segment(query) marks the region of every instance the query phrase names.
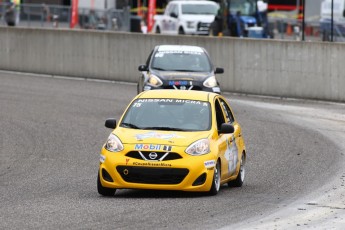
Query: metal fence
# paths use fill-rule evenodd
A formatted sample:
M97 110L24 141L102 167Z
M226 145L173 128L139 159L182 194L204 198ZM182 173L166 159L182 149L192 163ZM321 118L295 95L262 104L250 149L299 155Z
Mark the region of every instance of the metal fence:
M16 21L16 26L31 27L69 28L71 17L71 7L58 5L34 4L21 4L20 7L15 7L15 14L19 16ZM78 12L79 14L79 23L77 27L83 29L115 30L118 31L130 31L130 13L129 8L119 9L97 10L92 10L84 8L79 8ZM0 24L5 25L7 24L5 19L6 11L8 5L5 3L0 4L0 17L1 21ZM92 22L90 19L92 13Z
M345 42L345 14L341 22L335 20L332 25L330 18L322 18L321 8L325 8L324 3L332 0L305 0L304 24L303 25L297 9L286 12L276 11L278 12L270 12L268 18L271 31L274 39L296 40L317 41L334 41ZM141 28L142 18L131 15L131 10L129 6L121 9L96 10L92 11L86 8L79 8L79 23L77 27L83 29L94 29L105 30L124 31L141 32ZM19 16L16 22L17 26L38 27L52 27L69 28L71 11L71 7L58 5L34 4L21 4L20 7L16 7L17 12L19 12ZM6 25L5 17L6 3L0 3L0 25Z

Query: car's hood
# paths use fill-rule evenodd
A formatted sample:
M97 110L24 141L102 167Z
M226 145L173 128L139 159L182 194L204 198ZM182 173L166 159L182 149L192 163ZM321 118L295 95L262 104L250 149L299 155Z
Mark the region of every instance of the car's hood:
M150 150L150 144L153 151L153 145L159 145L182 146L188 146L192 143L198 140L203 138L207 138L209 134L209 131L190 132L172 131L150 130L143 130L124 128L118 127L113 133L120 138L123 144L140 144L147 145L148 150Z
M183 14L185 15L181 15L180 18L185 21L198 21L202 22L209 23L213 22L215 18L215 15L199 15Z
M179 80L196 81L200 81L204 80L209 77L213 75L212 74L207 72L183 72L165 71L152 71L152 74L154 74L161 78L163 80Z

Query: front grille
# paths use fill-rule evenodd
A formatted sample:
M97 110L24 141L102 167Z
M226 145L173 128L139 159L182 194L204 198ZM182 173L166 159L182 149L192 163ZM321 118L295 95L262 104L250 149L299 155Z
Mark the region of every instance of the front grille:
M181 86L174 86L176 87L168 85L164 85L163 88L166 89L181 89ZM190 90L194 90L201 91L202 89L201 87L194 85L193 86ZM188 90L190 87L190 85L184 86L187 87L183 90Z
M129 157L142 160L159 160L163 161L180 159L182 158L179 154L174 152L169 152L163 159L160 159L167 153L165 152L155 152L157 155L158 156L154 159L152 159L148 156L154 151L141 151L142 155L143 153L144 158L142 157L138 151L131 151L127 153L126 156Z
M197 28L198 31L208 31L210 26L210 23L205 23L199 22Z
M157 168L147 167L125 166L117 166L116 168L118 173L121 175L122 179L128 182L132 183L153 184L180 184L187 175L189 171L188 169L180 168Z

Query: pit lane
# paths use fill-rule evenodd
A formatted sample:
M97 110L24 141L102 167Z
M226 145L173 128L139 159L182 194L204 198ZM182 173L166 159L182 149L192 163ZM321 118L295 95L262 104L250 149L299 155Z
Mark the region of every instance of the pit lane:
M104 126L105 119L111 117L119 118L125 108L136 93L136 85L128 84L68 79L0 72L0 151L1 155L0 172L0 192L1 196L0 229L93 229L97 228L112 229L210 229L239 227L248 229L259 228L293 229L299 226L316 227L329 226L337 228L344 225L345 200L344 189L345 180L344 161L345 105L341 104L307 101L282 100L229 94L226 95L242 127L248 153L246 180L242 188L230 188L223 186L217 196L209 197L199 193L141 190L118 190L114 198L103 198L97 193L96 182L100 148L110 133Z

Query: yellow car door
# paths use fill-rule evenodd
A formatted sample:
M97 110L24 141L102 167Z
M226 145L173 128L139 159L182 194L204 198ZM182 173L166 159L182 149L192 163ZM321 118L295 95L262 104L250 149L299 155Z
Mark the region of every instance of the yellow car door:
M239 169L239 159L241 159L241 126L237 123L229 106L225 99L219 96L215 102L216 107L217 125L218 127L222 123L231 123L234 127L234 133L230 134L219 134L219 153L222 161L221 168L221 181L227 180L231 177L236 177Z

